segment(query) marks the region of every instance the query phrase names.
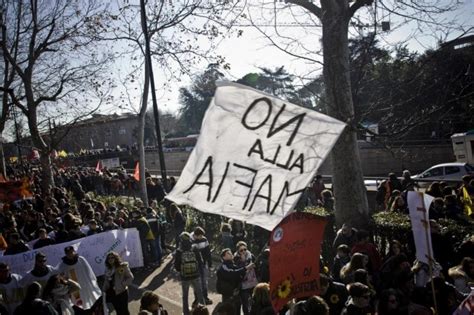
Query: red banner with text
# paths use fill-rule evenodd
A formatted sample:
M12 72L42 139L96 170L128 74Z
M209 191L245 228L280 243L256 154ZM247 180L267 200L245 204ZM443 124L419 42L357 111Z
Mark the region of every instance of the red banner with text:
M271 233L270 244L270 288L271 300L274 310L279 311L291 298L296 298L309 297L319 293L319 260L322 240L326 219L310 213L302 212L294 212L283 219L275 228Z

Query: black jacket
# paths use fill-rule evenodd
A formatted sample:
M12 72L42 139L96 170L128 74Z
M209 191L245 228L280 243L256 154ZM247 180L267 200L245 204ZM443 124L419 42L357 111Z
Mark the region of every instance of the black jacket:
M223 262L217 271L217 279L216 286L217 292L223 295L227 296L231 296L236 288L238 288L242 280L246 273L245 267L238 268L232 261L223 261Z

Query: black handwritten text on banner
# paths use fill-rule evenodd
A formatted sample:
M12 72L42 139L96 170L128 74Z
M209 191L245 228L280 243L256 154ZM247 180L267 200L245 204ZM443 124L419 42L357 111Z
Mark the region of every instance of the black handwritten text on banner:
M345 126L342 122L314 111L289 103L237 84L227 84L219 86L205 116L198 141L175 187L167 198L179 204L187 204L205 212L214 213L249 222L270 230L293 208L301 194L308 185Z

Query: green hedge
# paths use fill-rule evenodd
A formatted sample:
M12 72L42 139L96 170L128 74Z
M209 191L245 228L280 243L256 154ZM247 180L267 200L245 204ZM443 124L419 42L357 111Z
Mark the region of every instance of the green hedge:
M380 212L373 215L374 232L376 236L376 240L379 244L380 248L385 248L385 246L391 239L396 239L402 242L408 242L408 240L412 238L412 230L409 215L395 212ZM474 225L470 222L462 220L442 219L436 221L440 226L442 235L450 240L449 241L454 247L458 245L469 236L474 234Z

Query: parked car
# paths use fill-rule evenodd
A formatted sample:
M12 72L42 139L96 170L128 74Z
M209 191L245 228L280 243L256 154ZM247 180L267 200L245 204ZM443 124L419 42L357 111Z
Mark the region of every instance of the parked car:
M429 180L430 182L419 182L419 186L425 187L429 186L432 181L457 181L461 182L464 175L474 175L474 167L467 163L456 162L452 163L446 163L440 164L433 166L421 173L411 177L415 180L421 179L422 180Z

